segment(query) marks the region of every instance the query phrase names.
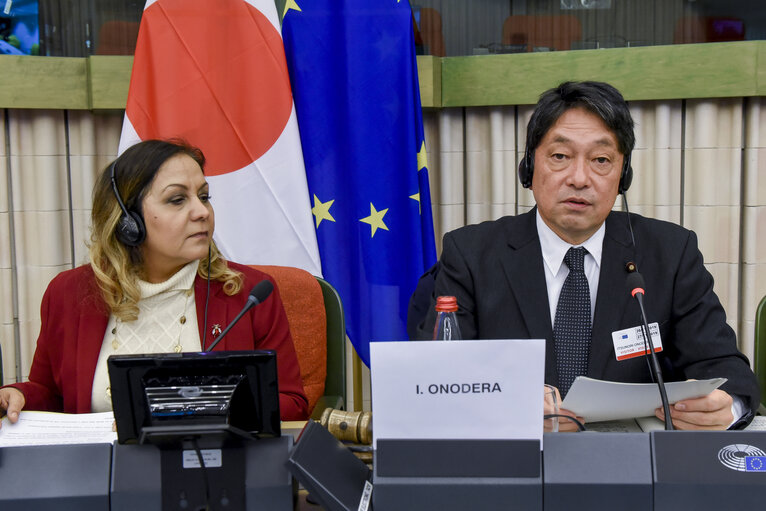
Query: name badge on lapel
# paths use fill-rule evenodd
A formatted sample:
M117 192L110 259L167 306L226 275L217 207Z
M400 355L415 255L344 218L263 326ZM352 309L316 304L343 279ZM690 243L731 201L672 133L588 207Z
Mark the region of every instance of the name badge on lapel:
M649 353L649 345L644 343L644 336L642 326L638 326L623 330L612 332L613 341L616 358L619 361L645 355ZM649 324L650 335L654 345L655 353L660 353L663 349L658 322Z

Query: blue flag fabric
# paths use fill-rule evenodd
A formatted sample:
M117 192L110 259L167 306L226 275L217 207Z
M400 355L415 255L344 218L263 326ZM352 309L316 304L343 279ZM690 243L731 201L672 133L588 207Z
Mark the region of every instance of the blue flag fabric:
M411 9L407 0L288 0L284 11L283 38L292 85L324 278L338 290L345 308L347 333L363 362L369 366L369 341L406 339L406 317L408 302L420 275L436 261L428 175L415 52Z

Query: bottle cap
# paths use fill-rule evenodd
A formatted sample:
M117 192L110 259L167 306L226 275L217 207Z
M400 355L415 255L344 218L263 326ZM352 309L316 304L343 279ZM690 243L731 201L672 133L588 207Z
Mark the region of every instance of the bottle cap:
M455 296L438 296L437 299L436 308L435 308L437 312L457 312L458 308L457 301Z

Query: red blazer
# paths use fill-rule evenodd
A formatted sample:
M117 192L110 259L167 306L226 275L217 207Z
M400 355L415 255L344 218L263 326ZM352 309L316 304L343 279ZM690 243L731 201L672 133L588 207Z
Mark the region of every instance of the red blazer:
M52 280L44 295L41 306L42 324L28 382L10 385L25 393L25 409L79 413L90 413L93 378L110 313L100 293L90 264L60 273ZM206 345L210 345L214 338L212 331L217 324L223 330L244 306L251 288L259 281L267 279L274 283L274 290L270 296L244 316L213 350L218 351L265 349L276 350L279 382L280 412L282 420L301 420L307 417L308 402L302 386L299 367L286 316L275 282L269 275L249 267L229 262L229 267L245 275L242 290L234 296L224 294L222 282L210 281ZM205 297L207 293L206 280L197 276L194 284L197 316L201 340L204 336Z

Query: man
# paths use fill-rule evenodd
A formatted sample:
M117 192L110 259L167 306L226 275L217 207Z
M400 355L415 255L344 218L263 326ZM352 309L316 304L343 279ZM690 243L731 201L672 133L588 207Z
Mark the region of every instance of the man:
M659 324L662 347L658 357L666 381L723 377L729 380L719 389L702 398L681 401L670 407L672 420L677 429L722 429L745 426L760 402L758 385L745 356L737 350L735 334L725 321L725 313L713 289L713 277L705 270L694 232L670 223L612 211L618 193L628 189L632 176L630 155L635 143L633 123L626 101L612 85L595 82L566 82L542 95L528 124L526 153L518 169L522 185L532 190L537 206L529 213L460 228L445 235L431 306L418 334L427 339L435 319L433 304L436 296L453 295L458 298L460 327L465 339L520 338L546 338L545 382L559 387L563 396L577 375L622 382L650 382L651 378L644 355L618 361L615 350L622 332L631 331L641 324L640 309L625 285L628 273L638 268L645 279L647 322Z

